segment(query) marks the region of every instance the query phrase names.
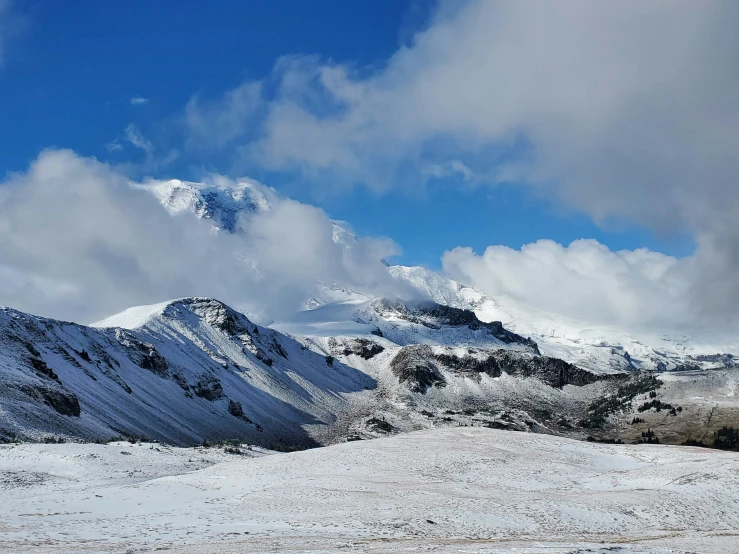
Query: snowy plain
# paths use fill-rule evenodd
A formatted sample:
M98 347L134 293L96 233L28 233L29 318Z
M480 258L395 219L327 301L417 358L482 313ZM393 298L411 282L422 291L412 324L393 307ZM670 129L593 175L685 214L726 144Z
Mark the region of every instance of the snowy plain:
M683 447L603 445L535 434L463 427L415 432L382 439L354 442L287 454L264 455L265 451L244 451L243 455L223 453L222 449L173 448L152 444L25 444L0 446L0 551L43 553L121 552L225 553L248 552L429 552L682 553L736 554L739 541L739 454Z

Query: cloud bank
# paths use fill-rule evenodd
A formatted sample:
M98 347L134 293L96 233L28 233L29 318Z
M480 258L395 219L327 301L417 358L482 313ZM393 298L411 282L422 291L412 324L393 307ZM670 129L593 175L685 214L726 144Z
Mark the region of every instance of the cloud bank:
M469 248L457 248L444 254L442 261L445 272L457 280L468 283L493 296L506 295L517 300L530 309L568 317L586 324L608 325L625 329L689 329L703 324L691 294L697 275L693 258L679 259L645 249L614 251L594 240L576 240L567 247L546 239L517 249L490 245L482 255L477 255Z
M247 311L263 323L295 312L316 290L316 281L342 284L380 293L393 285L380 259L397 253L397 245L386 239L359 238L355 243L344 245L333 242L333 223L321 209L276 196L271 210L243 219L241 234L214 233L208 223L186 213L170 217L152 195L109 166L66 150L44 151L25 173L15 175L0 184L0 304L38 314L88 323L131 306L196 295L212 296Z
M222 121L230 122L225 136L241 161L274 171L293 171L322 186L363 184L379 191L442 177L455 177L466 186L513 182L531 187L538 193L553 197L603 223L615 219L649 227L659 233L690 233L698 244L694 256L678 262L652 252L608 253L592 243L576 243L564 249L545 242L527 246L518 255L494 246L480 258L460 249L444 257L451 272L489 289L506 272L512 278L493 290L514 290L523 300L565 310L568 306L552 303L563 281L583 281L585 273L573 275L573 265L591 266L581 292L590 298L603 294L602 313L648 323L682 305L681 317L729 318L739 309L739 163L735 163L739 139L739 37L734 24L739 18L739 3L719 0L697 3L656 0L648 2L525 2L474 0L462 3L443 1L429 26L373 71L332 63L309 56L283 57L266 80L246 83L202 111L192 103L187 116L197 123L198 136L223 134Z

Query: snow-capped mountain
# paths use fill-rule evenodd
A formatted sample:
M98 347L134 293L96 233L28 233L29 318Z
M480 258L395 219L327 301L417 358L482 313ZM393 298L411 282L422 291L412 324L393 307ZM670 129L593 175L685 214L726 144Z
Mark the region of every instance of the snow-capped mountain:
M505 296L493 298L473 288L422 267L390 266L386 269L395 280L404 295L433 301L439 304L473 311L482 322L500 321L510 330L535 340L543 354L559 358L596 372L661 371L707 369L734 366L734 353L739 352L739 338L729 333L719 336L715 333L665 334L588 325L554 314L540 312ZM145 186L171 214L189 212L200 218L210 220L216 230L232 233L239 233L238 219L267 211L282 198L275 190L247 178L236 182L217 179L207 184L179 181L156 182ZM373 294L342 283L318 283L313 292L304 302L304 308L309 310L338 302L340 306L347 302L369 302L377 297ZM356 238L342 222L334 221L333 241L350 249L356 242ZM296 320L305 319L305 315L296 315Z
M628 332L621 329L598 326L589 326L555 314L540 312L521 305L508 296L491 297L477 290L422 267L391 266L387 270L399 280L435 302L472 311L483 321L500 321L510 330L535 340L543 354L559 358L593 371L666 371L708 369L735 366L733 352L739 352L739 338L728 332L721 335L714 333L695 334L691 336L639 331Z
M249 216L270 211L276 203L285 200L277 191L254 180L243 178L235 182L216 177L211 183L199 183L175 179L167 181L153 181L147 184L135 186L151 193L171 215L190 213L201 219L209 221L215 230L231 233L240 233L240 218L248 218ZM350 245L356 242L356 237L341 221L333 221L333 239L337 244Z
M275 331L254 325L243 315L212 299L192 298L129 310L91 327L31 316L9 309L0 310L0 376L2 380L0 425L4 432L30 436L54 433L68 434L89 439L144 435L172 442L189 444L208 438L237 436L262 444L315 445L315 441L301 426L313 424L328 429L350 405L342 395L375 387L373 379L336 361L328 372L326 358L302 347L299 343Z
M301 311L268 327L256 325L241 313L212 298L188 298L155 305L132 308L89 327L37 317L7 308L0 310L0 436L36 437L59 434L91 439L143 435L181 444L220 438L238 438L277 448L315 445L446 425L481 425L583 437L598 430L623 433L638 394L653 393L663 384L651 378L640 380L642 371L695 370L733 367L734 337L677 337L627 333L617 329L587 328L559 316L535 312L507 297L493 297L421 267L387 266L380 270L404 295L388 298L346 284L316 282ZM170 213L187 213L211 222L215 233L244 233L241 218L267 213L280 200L275 191L252 181L202 184L172 181L145 185ZM708 398L713 399L720 380L720 399L734 395L735 380L731 375L713 372ZM691 385L677 379L664 386L665 393L687 405L693 400ZM333 242L351 250L358 240L339 222L334 222ZM654 421L679 441L683 421ZM694 413L701 414L714 400L693 404ZM703 392L707 385L698 376L694 388ZM677 405L669 407L675 417Z
M58 433L90 439L143 435L182 444L217 438L237 438L272 447L303 446L333 442L349 436L373 436L394 430L412 430L446 423L462 423L448 417L449 410L464 410L491 423L506 415L500 426L538 425L525 409L543 408L573 421L582 416L587 401L598 396L607 383L597 374L540 354L536 342L506 330L500 323L483 323L471 312L434 303L379 300L361 303L331 304L303 314L308 319L270 329L255 325L244 316L214 299L192 298L129 309L89 327L32 316L5 307L0 313L0 378L5 386L0 391L0 434L36 437Z
M232 233L237 231L239 218L269 210L275 197L275 191L252 180L243 179L234 184L221 180L209 184L184 181L175 179L167 181L158 181L139 186L154 195L170 214L191 213L202 219L209 220L216 229Z

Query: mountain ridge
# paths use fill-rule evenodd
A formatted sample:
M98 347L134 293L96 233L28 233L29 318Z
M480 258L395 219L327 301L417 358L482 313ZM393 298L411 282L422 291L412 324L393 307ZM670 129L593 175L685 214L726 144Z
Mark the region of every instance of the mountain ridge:
M421 323L413 317L397 318L397 313L376 312L370 325L397 330L397 337L417 336L415 341L392 342L384 332L321 337L292 336L254 324L243 314L212 298L190 297L130 310L89 327L38 317L6 308L0 311L0 377L6 386L0 394L0 426L6 435L37 436L60 433L89 440L144 435L179 444L236 437L267 446L302 447L335 442L356 433L373 435L373 425L365 421L387 416L395 420L398 431L428 427L420 411L423 405L441 414L443 409L464 404L486 406L487 392L515 384L535 399L552 387L561 389L565 384L550 376L570 364L538 355L535 344L496 325L477 325L473 314L425 304ZM420 388L419 381L398 368L407 351L425 343L428 349L420 352L438 377L431 392ZM599 382L602 378L586 371L587 379L578 378L577 385ZM461 356L458 337L468 337L473 345ZM450 322L449 313L464 317Z

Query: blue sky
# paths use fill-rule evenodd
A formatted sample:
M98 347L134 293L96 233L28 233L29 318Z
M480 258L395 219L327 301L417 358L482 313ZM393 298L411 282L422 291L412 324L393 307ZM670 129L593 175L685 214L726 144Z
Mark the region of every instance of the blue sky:
M131 1L125 2L33 0L17 3L15 8L24 21L23 30L8 44L0 74L0 104L13 108L3 110L0 141L0 172L24 171L44 147L70 148L81 155L115 163L140 162L144 153L123 141L124 129L132 124L157 147L169 148L172 139L167 127L193 96L214 100L245 81L267 77L281 55L310 54L369 73L382 69L389 57L429 23L435 2L410 0L230 1ZM610 218L610 224L599 227L576 207L568 206L551 196L513 183L472 187L460 186L459 176L444 177L425 187L393 187L381 194L364 187L303 186L302 177L292 172L247 166L246 173L302 201L314 203L324 208L332 217L348 221L359 234L382 235L395 239L405 251L397 262L438 267L441 253L456 246L470 246L480 253L490 243L517 247L545 237L564 244L579 238L594 238L614 250L644 247L682 257L693 250L690 233L678 231L653 232L644 225L622 217ZM198 157L198 169L194 169L187 151L171 164L146 170L153 177L197 178L205 162L208 170L233 174L227 151ZM125 147L112 152L106 146L116 141ZM133 98L146 98L146 103L132 104Z

